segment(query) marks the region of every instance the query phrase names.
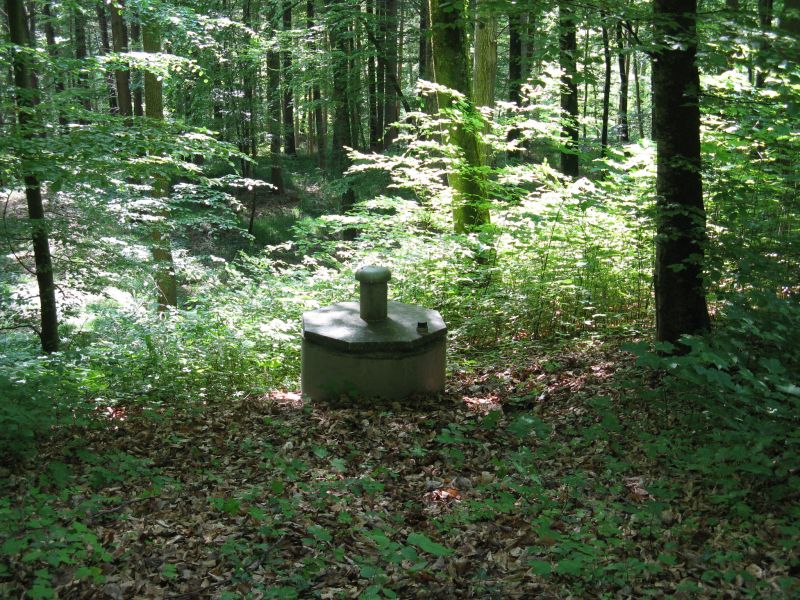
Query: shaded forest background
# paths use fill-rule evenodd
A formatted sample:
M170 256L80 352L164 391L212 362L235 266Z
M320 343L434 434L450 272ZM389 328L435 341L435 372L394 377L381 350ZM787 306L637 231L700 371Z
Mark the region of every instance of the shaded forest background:
M0 585L39 585L45 598L57 587L51 575L67 564L80 569L74 580L99 582L110 559L80 530L74 539L21 528L20 498L38 515L54 510L72 525L60 495L79 441L116 427L116 419L165 419L174 426L223 403L246 402L298 387L301 313L355 295L354 271L362 264L384 264L392 269L391 297L440 310L449 328L448 367L456 398L491 392L510 420L449 428L446 416L435 440L452 449L476 426L518 442L503 459L523 468L528 435L547 439L542 412L523 420L536 398L559 395L540 382L573 370L575 347L610 352L593 365L636 375L590 397L591 440L619 436L620 422L646 404L655 428L638 439L662 473L675 468L713 481L715 502L731 512L728 533L772 519L786 554L770 569L745 553L705 581L712 593L745 578L753 595L797 589L797 535L798 455L800 234L797 157L800 146L800 4L795 0L659 1L350 0L90 1L5 0L0 76L0 464L10 480L0 507L0 533L4 533ZM556 541L549 557L536 556L528 567L579 592L601 579L610 591L642 581L611 578L612 567L585 575L551 522L540 524ZM393 588L382 569L358 589L390 598ZM116 469L137 479L145 468L124 449ZM409 545L442 558L447 549L424 536ZM214 510L232 515L247 503L230 487L235 509L220 496ZM104 474L93 492L109 498L117 476ZM26 473L36 456L47 457L44 481ZM497 375L532 358L540 362L526 374ZM273 589L309 590L287 575ZM87 454L75 460L91 473L102 461ZM605 470L607 485L622 471L619 460ZM223 586L246 579L244 562ZM572 442L553 433L555 455ZM390 564L389 541L373 539ZM665 503L654 487L638 496ZM672 527L658 505L658 527ZM27 564L16 584L11 571Z

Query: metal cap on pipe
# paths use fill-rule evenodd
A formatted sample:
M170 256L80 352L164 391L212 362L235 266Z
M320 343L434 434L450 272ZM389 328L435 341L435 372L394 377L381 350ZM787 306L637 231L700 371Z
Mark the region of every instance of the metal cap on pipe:
M359 309L361 319L367 322L378 322L387 319L388 282L391 278L390 270L385 267L371 265L363 267L356 272L355 277L360 283L360 304Z

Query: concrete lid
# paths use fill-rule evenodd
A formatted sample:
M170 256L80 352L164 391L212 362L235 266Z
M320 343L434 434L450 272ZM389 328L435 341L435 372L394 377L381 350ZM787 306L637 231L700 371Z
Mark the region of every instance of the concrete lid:
M303 336L307 341L348 352L375 352L410 351L442 338L446 335L447 328L441 316L437 311L418 306L389 301L387 320L366 323L360 316L359 304L355 302L342 302L303 314ZM418 329L418 324L427 322L427 330Z
M389 281L391 277L390 270L386 267L369 265L358 269L355 275L355 279L363 283L385 283Z

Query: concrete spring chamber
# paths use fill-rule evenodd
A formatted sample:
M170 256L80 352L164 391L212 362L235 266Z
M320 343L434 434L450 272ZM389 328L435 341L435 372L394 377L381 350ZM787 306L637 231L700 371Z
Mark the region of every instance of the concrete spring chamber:
M342 302L303 314L301 384L303 395L317 401L336 399L345 396L361 399L378 397L393 400L403 399L413 395L440 393L444 389L446 358L446 326L438 311L414 305L387 301L390 272L386 267L368 266L357 271L356 278L360 283L360 302Z

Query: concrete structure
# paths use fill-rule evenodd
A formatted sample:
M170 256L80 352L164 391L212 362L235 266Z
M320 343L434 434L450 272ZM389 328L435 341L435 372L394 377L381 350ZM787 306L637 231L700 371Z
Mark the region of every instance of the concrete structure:
M302 392L313 400L335 399L343 395L359 399L377 397L389 399L401 399L414 394L433 394L444 390L446 350L446 325L437 311L413 305L387 301L387 287L391 274L385 267L368 266L358 271L355 278L360 282L360 302L343 302L303 314L302 370L301 375Z

